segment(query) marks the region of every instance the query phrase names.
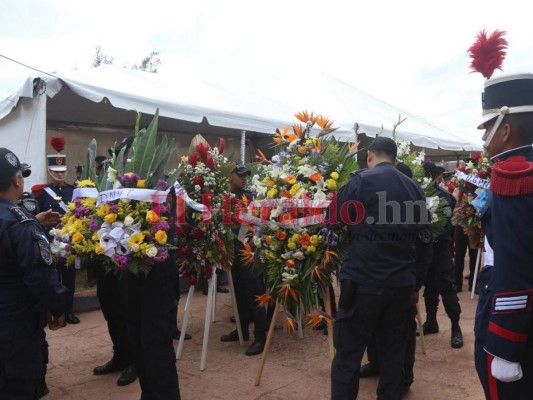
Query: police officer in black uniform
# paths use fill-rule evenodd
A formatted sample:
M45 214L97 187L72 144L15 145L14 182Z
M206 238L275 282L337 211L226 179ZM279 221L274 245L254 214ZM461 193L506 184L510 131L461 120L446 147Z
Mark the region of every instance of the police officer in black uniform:
M264 308L258 306L255 296L263 294L266 290L265 285L264 276L251 266L244 265L240 256L240 251L244 249L242 242L236 238L234 241L234 253L235 255L231 271L234 284L235 294L244 341L249 339L249 327L250 323L254 323L254 342L249 346L245 352L246 355L251 356L261 354L264 348L268 326L267 315ZM230 191L239 199L245 197L249 201L253 201L253 196L251 192L245 189L247 178L252 172L242 165L238 165L232 171L230 178ZM234 330L228 334L221 337L221 342L230 342L239 340L237 330ZM240 226L234 230L238 236Z
M416 251L416 261L415 265L416 277L416 282L412 298L412 306L410 307L406 340L406 346L404 360L404 386L403 391L406 395L414 381L414 369L416 345L416 337L417 323L416 319L417 309L416 305L419 300L419 291L424 284L426 277L428 267L431 262L433 256L432 235L431 229L428 227L419 233L415 243ZM367 351L368 363L361 366L360 373L360 377L379 376L380 365L375 335L374 334L367 347ZM404 162L399 162L396 167L400 171L410 178L413 176L412 170Z
M388 138L377 137L368 147L368 169L355 172L348 183L341 188L329 207L330 227L348 226L350 245L348 257L344 260L340 271L341 291L333 333L336 352L332 365L331 380L332 400L357 398L359 387L359 372L364 351L374 331L378 342L379 359L387 361L380 364L380 379L377 391L379 399L400 399L402 395L405 342L411 304L416 281L415 264L416 258L415 241L421 230L429 226L424 192L417 184L395 168L397 149L395 142Z
M533 282L533 255L532 251L533 235L533 152L531 144L533 140L533 73L502 76L485 81L485 89L483 95L483 121L478 128L486 130L483 138L487 154L494 162L490 197L481 212L486 239L494 251L494 264L483 267L479 274L479 298L474 329L475 339L475 361L476 369L487 399L516 400L530 399L533 392L533 317L531 305Z
M17 156L6 148L0 148L0 258L2 262L0 266L0 342L0 399L18 399L31 400L39 398L41 386L44 379L47 353L44 327L47 321L47 312L50 313L49 322L50 329L58 329L64 324L64 296L67 290L59 283L48 240L36 219L24 209L15 204L24 191L24 177L29 175L29 168L23 170Z
M106 272L104 267L96 264L97 294L101 309L108 326L108 330L113 346L113 356L108 362L93 369L93 375L103 375L121 371L116 384L123 387L137 380L137 367L135 363L135 354L138 350L137 334L134 341L128 334L127 297L127 287L128 279L127 272ZM129 136L109 150L110 155L117 154L125 147L124 162L127 158L129 149L134 141L134 136ZM95 157L96 165L96 172L98 176L103 172L106 159L101 156Z
M435 189L439 198L447 202L447 220L446 225L443 231L433 243L433 259L428 269L424 293L424 297L426 310L426 320L423 326L424 334L433 334L439 332L439 326L436 317L440 294L446 312L451 321L451 348L461 348L463 345L463 337L459 322L461 310L455 284L455 272L452 251L453 227L451 223L452 214L456 202L454 197L438 185L440 181L440 172L438 168L434 163L426 162L424 166L426 177L431 178L434 182Z
M65 154L59 154L47 155L48 165L48 173L51 179L51 184L38 185L32 186L32 193L38 201L40 210L43 211L50 209L63 215L67 210L67 203L71 201L74 189L74 186L67 184L65 180L67 172L67 163ZM69 296L67 300L66 309L65 322L71 324L77 324L81 321L73 312L73 302L75 289L76 269L74 266L66 266L65 261L60 261L57 266L62 284L69 289ZM55 226L55 224L45 226L49 239L52 239L48 232Z

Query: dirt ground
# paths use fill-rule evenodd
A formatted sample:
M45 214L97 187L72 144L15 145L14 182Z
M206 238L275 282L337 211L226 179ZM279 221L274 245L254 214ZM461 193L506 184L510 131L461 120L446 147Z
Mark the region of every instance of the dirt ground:
M185 342L182 357L177 362L182 399L235 400L328 399L330 395L330 363L327 338L322 331L313 331L307 326L304 330L304 339L299 339L297 334L289 334L280 329L276 330L260 384L257 388L254 383L261 356L249 357L244 354L245 347L240 347L238 343L221 343L219 337L234 329L228 318L233 314L230 294L217 294L216 322L211 324L210 338L207 355L207 368L204 372L199 371L206 303L207 297L197 290L194 297L188 331L194 339ZM56 332L47 331L50 348L50 360L47 378L50 391L45 400L103 400L112 399L137 400L141 397L138 381L124 387L116 386L118 373L102 376L94 376L91 369L106 362L111 358L111 344L103 314L98 310L78 314L82 322L77 325L70 325ZM466 345L461 349L451 349L450 344L450 322L441 307L438 315L440 333L425 337L426 354L423 354L418 340L415 369L415 380L406 399L411 400L480 400L484 398L474 367L473 352L474 344L473 327L477 297L470 299L470 293L464 292L459 294L462 308L461 324ZM376 399L377 378L361 379L359 400ZM180 303L178 319L182 320L186 293ZM421 302L421 314L426 316Z

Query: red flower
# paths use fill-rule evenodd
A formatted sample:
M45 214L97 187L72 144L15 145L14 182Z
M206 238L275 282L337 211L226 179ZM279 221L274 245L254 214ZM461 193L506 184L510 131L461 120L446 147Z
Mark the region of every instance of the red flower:
M192 287L193 286L196 284L197 280L195 276L190 276L189 279L189 283Z
M199 144L198 144L196 149L199 154L204 162L207 160L207 155L209 148L210 147L202 143L201 143Z
M479 171L477 175L478 177L483 179L488 177L486 175L483 171Z
M464 172L466 172L466 167L465 166L461 166L460 168L459 166L459 171Z
M181 247L183 248L180 248L179 253L180 255L185 256L189 255L189 248L185 247Z
M194 185L198 185L202 186L204 182L202 177L200 176L195 176L192 180L192 181Z
M193 237L195 240L199 240L202 236L203 235L202 231L198 228L193 228L192 232L191 233Z
M481 154L479 153L473 153L472 158L473 160L477 161L481 158Z
M176 230L175 231L178 236L181 236L185 234L185 230L184 228L180 226L176 226Z
M188 157L188 161L191 166L195 167L198 161L198 153L193 153Z
M215 169L214 162L213 158L212 157L208 157L206 162L206 166L212 171Z

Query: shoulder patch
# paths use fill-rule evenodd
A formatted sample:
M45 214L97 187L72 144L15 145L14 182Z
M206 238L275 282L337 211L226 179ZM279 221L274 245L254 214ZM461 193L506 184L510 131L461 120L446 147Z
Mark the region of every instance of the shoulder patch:
M21 207L15 206L14 207L10 207L10 210L13 214L17 218L19 222L24 223L29 221L33 221L33 218L29 217L26 213Z
M418 235L419 240L423 243L425 244L429 244L432 240L432 233L430 229L423 229Z
M49 242L44 233L39 231L37 229L33 230L33 235L36 240L39 247L40 256L47 265L51 265L53 262L52 254Z
M491 184L490 189L495 194L503 196L515 196L531 194L533 193L533 162L527 161L525 157L521 156L514 156L504 161L495 163L493 167L493 171L491 177Z

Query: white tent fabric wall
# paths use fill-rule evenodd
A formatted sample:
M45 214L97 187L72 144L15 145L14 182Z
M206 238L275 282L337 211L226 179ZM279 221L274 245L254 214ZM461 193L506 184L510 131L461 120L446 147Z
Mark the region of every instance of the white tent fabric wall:
M9 149L15 153L19 158L21 162L27 163L32 166L32 172L30 176L25 179L25 190L28 192L32 185L42 182L46 182L47 178L46 173L46 161L44 150L46 147L45 138L46 122L46 95L37 95L33 98L33 79L29 78L18 93L26 97L17 98L17 107L13 109L13 105L9 106L11 102L1 103L0 110L0 132L1 146Z

